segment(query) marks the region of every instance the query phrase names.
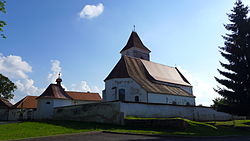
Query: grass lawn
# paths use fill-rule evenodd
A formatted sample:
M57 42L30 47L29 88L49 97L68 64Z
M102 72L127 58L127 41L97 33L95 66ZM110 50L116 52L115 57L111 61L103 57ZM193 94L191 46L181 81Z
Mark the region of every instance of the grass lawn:
M150 134L171 135L179 135L202 136L210 136L233 135L250 135L250 130L243 129L239 128L235 128L231 125L235 124L235 127L250 127L250 120L237 120L234 122L230 121L224 122L217 122L213 126L214 122L198 122L185 119L176 118L180 120L184 120L189 124L188 128L184 130L164 129L155 129L135 127L130 127L114 125L103 124L91 123L72 121L39 121L29 122L29 121L17 123L6 124L0 125L0 140L19 139L24 138L53 135L71 133L85 132L94 131L111 131L115 132L138 133Z

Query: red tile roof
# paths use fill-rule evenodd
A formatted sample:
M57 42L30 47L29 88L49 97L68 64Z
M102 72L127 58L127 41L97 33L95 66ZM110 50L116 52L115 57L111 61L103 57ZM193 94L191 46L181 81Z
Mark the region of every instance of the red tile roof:
M101 101L101 98L99 94L97 93L82 92L67 91L65 92L74 100L79 100L94 101Z
M37 100L35 99L39 96L27 96L25 97L14 105L13 104L12 108L16 108L21 109L22 108L33 109L37 108Z

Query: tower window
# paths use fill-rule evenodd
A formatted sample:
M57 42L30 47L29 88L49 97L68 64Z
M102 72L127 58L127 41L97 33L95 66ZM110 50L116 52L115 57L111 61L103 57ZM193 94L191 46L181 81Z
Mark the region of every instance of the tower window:
M139 102L139 96L135 96L135 102Z
M125 101L125 89L119 89L119 100L121 101Z

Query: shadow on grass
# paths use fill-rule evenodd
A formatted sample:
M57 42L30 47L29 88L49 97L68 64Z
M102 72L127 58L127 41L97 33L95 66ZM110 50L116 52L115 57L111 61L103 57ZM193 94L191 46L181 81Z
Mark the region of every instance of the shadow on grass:
M168 133L175 132L177 131L173 129L162 129L143 127L126 126L110 124L98 123L89 122L75 121L68 121L54 120L50 120L46 121L44 120L42 121L35 121L38 122L43 123L50 124L58 126L63 126L61 127L69 128L77 130L82 130L89 129L99 131L104 131L102 130L109 131L122 131L124 132L129 131L136 132L140 131L148 133L152 132L156 132L159 134L164 134ZM180 131L186 131L184 130L177 130Z
M181 136L185 135L186 136L215 136L236 135L247 135L249 136L250 134L249 130L235 128L227 126L218 126L218 129L214 129L207 126L201 125L189 125L186 129L160 128L159 129L155 128L144 127L126 126L98 123L85 122L77 121L69 121L53 120L49 120L47 121L38 121L38 122L60 126L67 128L69 128L81 131L81 130L100 131L107 131L131 133L142 133L146 134L165 135L177 135Z

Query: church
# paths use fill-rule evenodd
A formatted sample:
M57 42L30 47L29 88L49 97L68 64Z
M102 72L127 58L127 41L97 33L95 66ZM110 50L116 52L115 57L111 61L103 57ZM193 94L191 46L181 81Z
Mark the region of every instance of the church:
M105 90L103 90L103 101L113 101L117 100L122 101L140 102L147 103L159 103L163 104L184 105L195 105L195 96L193 95L192 86L189 82L184 76L176 67L172 67L160 64L150 61L150 51L143 43L137 33L133 31L130 36L128 41L124 48L120 51L121 55L120 59L108 76L106 77L105 82Z
M243 119L246 117L238 117L225 113L216 111L210 107L200 106L195 106L195 97L193 94L193 87L187 79L178 68L164 65L150 61L150 50L144 45L136 32L133 30L125 46L120 52L121 54L121 58L104 80L105 84L105 88L102 93L102 99L98 93L66 91L61 85L62 81L60 74L56 80L56 84L50 84L40 96L28 96L19 101L13 106L5 100L0 99L0 115L6 115L1 119L8 120L29 120L33 119L38 120L44 119L65 120L70 120L118 124L123 125L124 123L124 119L129 116L136 117L157 118L180 117L200 121L230 120L235 119Z

